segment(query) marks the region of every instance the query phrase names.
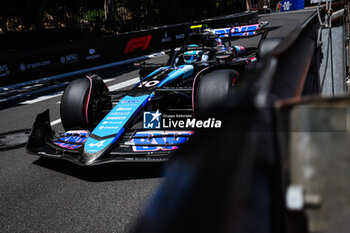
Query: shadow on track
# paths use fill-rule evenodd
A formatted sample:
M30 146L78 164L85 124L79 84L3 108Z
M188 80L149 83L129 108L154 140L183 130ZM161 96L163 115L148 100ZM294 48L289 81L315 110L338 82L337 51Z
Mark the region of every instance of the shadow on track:
M65 174L75 177L79 179L91 182L99 182L121 180L139 179L154 178L158 178L163 176L163 168L164 162L140 163L118 163L106 164L90 167L82 167L66 161L53 159L44 158L40 158L32 163L33 164Z

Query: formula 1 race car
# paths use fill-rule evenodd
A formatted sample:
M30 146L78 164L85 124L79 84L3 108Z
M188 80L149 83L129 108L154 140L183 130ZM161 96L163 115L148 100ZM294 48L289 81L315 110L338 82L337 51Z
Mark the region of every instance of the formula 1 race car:
M64 93L61 100L60 112L62 124L66 132L62 134L57 134L50 128L49 109L38 115L34 123L26 148L28 153L40 156L67 160L80 165L87 166L111 162L134 161L163 161L168 160L171 154L183 144L187 142L196 128L207 127L217 128L221 126L221 121L213 119L203 119L203 113L212 105L226 97L229 92L238 80L239 72L243 71L254 59L254 53L245 54L244 48L238 47L229 48L216 45L211 47L196 44L192 44L171 51L167 64L140 64L140 82L131 89L109 92L108 88L104 83L102 78L96 75L88 75L84 78L74 80L69 84Z

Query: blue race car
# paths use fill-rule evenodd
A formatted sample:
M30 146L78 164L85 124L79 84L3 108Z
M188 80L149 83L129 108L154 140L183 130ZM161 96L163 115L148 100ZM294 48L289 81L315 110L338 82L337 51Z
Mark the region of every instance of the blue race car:
M192 44L172 51L166 64L140 64L140 82L130 90L110 92L104 83L102 78L96 75L89 75L83 78L72 81L65 90L61 100L60 113L63 126L66 131L64 134L57 134L50 128L49 109L38 115L34 123L26 148L28 153L40 156L67 160L79 165L88 166L111 162L134 161L146 162L151 161L163 161L168 160L173 152L187 142L197 127L220 127L220 122L213 119L202 119L203 114L211 105L224 98L234 86L241 71L245 69L250 62L254 60L254 53L245 54L236 48L224 48L217 45L211 47ZM179 116L185 123L174 124L172 116Z

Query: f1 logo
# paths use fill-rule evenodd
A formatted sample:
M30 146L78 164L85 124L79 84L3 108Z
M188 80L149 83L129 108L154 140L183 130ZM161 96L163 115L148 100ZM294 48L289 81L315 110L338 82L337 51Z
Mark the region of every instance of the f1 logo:
M134 38L130 40L129 41L124 51L124 54L133 52L134 50L138 48L142 48L144 50L148 48L149 46L150 40L151 42L152 35L148 35L148 36Z

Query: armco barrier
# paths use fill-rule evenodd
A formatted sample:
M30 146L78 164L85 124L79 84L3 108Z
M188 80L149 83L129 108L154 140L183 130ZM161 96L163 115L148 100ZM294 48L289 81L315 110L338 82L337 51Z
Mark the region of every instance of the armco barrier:
M210 27L224 27L228 25L241 25L255 23L259 20L256 12L246 12L217 18L188 23L160 27L148 30L134 32L124 33L118 35L75 41L66 44L62 44L49 47L36 48L0 54L0 86L33 80L52 75L69 72L107 63L128 59L186 44L191 30L189 26L199 24L206 24Z

